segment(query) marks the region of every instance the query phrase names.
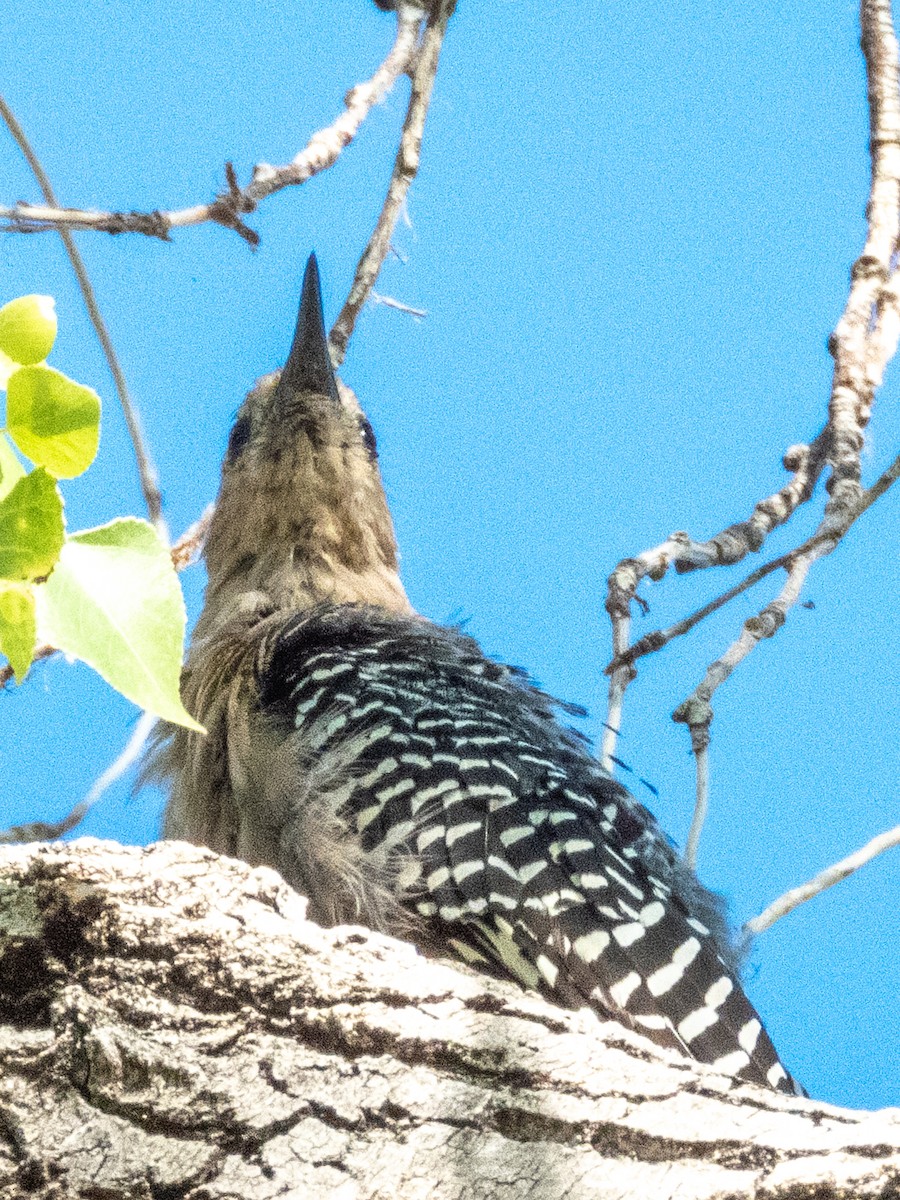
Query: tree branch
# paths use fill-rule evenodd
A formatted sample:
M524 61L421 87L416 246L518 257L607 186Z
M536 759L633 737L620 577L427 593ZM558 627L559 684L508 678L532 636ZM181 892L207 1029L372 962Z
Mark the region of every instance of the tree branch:
M329 342L333 362L337 368L342 364L357 319L373 287L390 247L392 235L410 186L418 171L425 123L447 25L455 6L455 0L438 0L428 18L412 80L411 96L386 197L375 228L359 261L351 289L330 333Z
M757 916L747 921L743 927L745 935L750 938L770 928L776 921L807 901L843 880L881 853L900 844L900 825L872 839L857 851L825 869L808 882L791 889L770 904Z
M753 1195L775 1200L895 1197L900 1186L900 1120L895 1110L863 1114L740 1084L584 1011L573 1013L461 967L427 959L406 944L357 928L322 929L305 920L305 902L274 874L174 842L138 849L85 840L69 844L0 848L0 1195L45 1200L153 1195L264 1198L281 1195L447 1200L494 1194L512 1200L702 1200Z
M715 567L735 565L752 552L759 552L772 531L787 523L800 506L810 499L826 463L829 433L827 425L810 444L791 445L783 456L783 466L794 475L787 485L757 503L747 520L729 526L707 541L697 543L685 532L674 532L663 544L621 561L607 580L606 608L612 623L613 656L605 671L610 677L607 721L611 727L604 739L603 753L615 754L615 730L621 729L621 716L626 688L636 676L635 659L661 648L676 637L686 633L706 617L780 565L782 559L753 573L743 582L668 629L652 632L630 647L630 609L632 601L642 602L636 592L645 577L660 582L672 567L679 574Z
M144 439L138 413L132 402L125 378L98 304L83 260L68 229L60 226L59 232L79 285L87 310L111 372L136 459L140 484L150 520L167 540L167 535L162 515L162 502L157 470ZM21 126L1 95L0 114L30 167L49 205L56 206L57 202L49 179Z
M258 244L258 235L244 224L242 217L254 211L260 202L285 187L302 185L316 174L334 165L343 150L352 141L372 108L384 99L400 76L407 72L416 54L420 26L424 15L421 5L402 3L397 8L397 34L388 56L370 79L352 88L346 95L344 112L327 126L313 134L305 148L288 163L277 167L263 162L254 167L250 183L241 189L231 164L226 165L227 188L210 203L195 205L181 210L142 212L107 212L60 208L54 199L43 206L18 203L11 207L0 207L0 227L16 232L38 232L54 228L102 231L113 234L137 233L167 240L173 229L213 222L235 230L252 245Z
M783 462L794 478L779 492L758 504L749 521L730 527L708 543L695 543L684 533L673 534L664 544L620 563L609 579L607 601L613 632L613 657L609 667L608 730L603 742L604 762L612 761L627 686L636 676L635 660L694 628L701 620L781 566L788 575L778 594L745 623L732 644L707 668L699 684L675 710L672 718L689 726L694 751L706 749L712 717L711 695L764 638L771 637L783 626L815 562L831 553L861 514L894 483L900 471L896 461L868 491L861 487L861 449L875 394L900 338L900 283L895 258L900 237L900 84L898 53L889 0L861 0L862 46L866 63L870 121L871 180L865 245L852 270L847 304L828 345L835 362L826 426L810 446L791 447ZM787 521L812 492L825 467L830 471L821 519L815 534L790 552L749 574L745 580L667 629L657 630L630 646L630 605L643 578L661 579L672 565L679 572L734 563L761 547L771 530ZM698 763L697 795L691 833L691 853L694 857L707 801L705 768Z

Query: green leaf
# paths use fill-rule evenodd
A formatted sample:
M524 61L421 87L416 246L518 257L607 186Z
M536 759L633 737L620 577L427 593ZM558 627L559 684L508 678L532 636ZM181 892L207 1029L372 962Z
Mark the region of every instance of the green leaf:
M14 371L18 369L20 364L14 362L0 349L0 390L5 390L10 376Z
M16 455L8 439L5 434L0 433L0 500L4 499L20 479L24 477L26 473L25 469Z
M0 350L17 364L26 365L42 362L52 349L57 333L57 321L54 298L42 295L27 295L13 300L0 308Z
M29 585L0 584L0 650L8 658L18 684L24 680L32 661L36 640L36 618L34 593Z
M20 479L0 503L0 577L4 580L36 580L49 575L57 561L64 541L64 528L62 512L62 499L54 480L43 469L38 468Z
M185 623L185 612L180 586L168 551L151 525L135 518L125 518L71 536L63 547L60 560L46 584L37 590L40 638L89 664L113 687L142 708L177 724L203 731L182 706L179 687Z
M23 366L10 375L7 385L7 428L14 442L23 454L58 478L72 478L86 470L96 455L99 442L100 400L96 392L70 379L62 373L45 365Z

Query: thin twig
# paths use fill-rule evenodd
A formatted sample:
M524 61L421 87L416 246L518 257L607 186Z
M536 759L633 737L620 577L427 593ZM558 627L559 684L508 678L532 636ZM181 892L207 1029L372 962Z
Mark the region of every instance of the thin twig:
M702 680L692 692L674 711L672 720L689 725L693 745L699 739L707 737L713 714L711 699L713 694L761 641L773 636L785 624L787 612L797 603L804 583L813 564L833 551L853 524L900 478L900 454L873 485L858 496L853 510L842 510L840 525L827 529L825 517L816 533L800 546L767 566L770 570L782 565L787 571L787 579L778 595L757 614L745 621L740 634L723 655L708 667Z
M832 552L853 523L900 478L900 455L876 482L860 496L853 511L844 514L845 526L833 532L820 529L806 543L755 572L730 592L737 594L779 566L787 568L788 577L779 595L758 614L746 622L739 637L720 658L708 667L703 679L685 701L673 712L673 719L688 725L696 758L697 779L695 808L684 857L690 867L695 869L699 840L708 809L708 757L709 729L713 715L711 700L713 694L762 639L773 636L786 620L787 611L797 603L803 584L814 562Z
M625 661L624 656L629 644L631 624L630 604L626 604L612 616L613 668L610 672L610 681L608 694L607 713L601 746L601 761L605 770L613 774L618 740L622 722L625 694L628 686L636 676L637 672L631 661Z
M373 303L383 305L412 316L418 319L424 319L428 315L426 310L414 307L392 297L384 295L374 290L374 287L370 292L370 298Z
M200 518L191 525L174 544L171 549L172 561L176 571L180 572L195 561L203 546L214 514L214 505L210 503L204 511Z
M140 756L158 719L150 713L143 712L125 746L118 756L99 776L82 801L78 802L64 818L54 823L32 822L0 831L0 844L52 840L58 839L79 825L90 810L112 785L119 780Z
M394 228L410 186L418 171L424 126L438 66L440 53L448 21L455 5L455 0L438 0L428 18L412 79L411 95L392 174L383 207L375 228L359 261L348 297L330 333L329 342L333 361L336 367L342 363L358 316L373 287L390 247Z
M255 210L260 201L286 187L300 185L335 163L343 150L354 138L370 110L386 96L400 76L407 72L416 52L419 31L424 14L420 6L402 3L398 6L396 39L388 55L371 79L352 88L344 98L345 109L333 123L313 134L306 147L288 163L277 167L263 162L254 167L250 183L241 189L231 164L226 165L226 188L213 202L175 211L129 212L89 211L59 207L54 199L43 206L24 204L0 208L0 219L6 222L5 229L21 232L37 232L55 228L101 231L111 233L137 233L167 240L172 229L213 222L234 230L251 245L258 245L258 235L246 226L241 217Z
M857 851L825 869L808 882L791 889L770 904L757 916L746 922L742 930L748 939L768 929L779 919L800 905L846 878L879 854L900 844L900 825L872 839Z
M700 738L693 745L696 767L696 795L695 808L684 851L684 862L692 870L696 871L699 843L708 810L709 790L708 750L709 741L708 730L704 730L707 734L705 739Z
M683 532L673 533L664 543L619 563L608 579L606 608L611 620L613 657L605 672L610 676L605 734L602 746L602 758L606 768L615 754L617 730L621 729L625 692L636 676L634 660L662 647L666 642L689 631L704 618L780 565L780 560L756 571L745 581L667 630L654 631L629 647L632 601L643 604L636 590L645 577L659 582L671 568L679 574L713 567L734 565L752 552L759 552L772 530L785 524L800 506L811 498L825 463L829 434L826 426L809 445L790 446L783 456L783 466L793 474L791 480L775 493L758 502L747 520L731 525L707 541L699 543Z
M800 556L792 556L787 580L777 597L758 614L745 622L739 636L718 659L709 665L702 680L685 700L677 706L672 715L674 721L688 725L693 747L708 737L713 714L711 699L716 690L727 680L734 670L763 639L773 636L784 623L787 609L795 605L812 563L832 550L836 544L833 539L820 538L815 548ZM700 807L701 799L698 794L696 805Z
M143 438L139 417L130 397L126 381L100 310L82 258L68 229L60 227L59 232L79 285L87 310L111 372L135 455L141 487L150 520L166 539L167 535L162 516L162 504L157 471ZM56 207L57 201L49 179L21 126L4 99L0 95L0 114L30 167L48 204Z
M788 568L796 557L822 540L825 535L816 535L806 543L764 564L749 574L741 581L688 616L668 627L650 632L627 648L618 658L613 658L605 669L605 673L610 674L637 659L658 651L677 637L688 633L709 615L749 589L766 577L781 568Z

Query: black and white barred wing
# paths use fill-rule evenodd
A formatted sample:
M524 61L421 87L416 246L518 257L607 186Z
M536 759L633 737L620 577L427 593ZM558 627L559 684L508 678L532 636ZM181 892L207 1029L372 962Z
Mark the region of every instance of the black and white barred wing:
M322 763L346 755L333 796L374 874L380 873L405 908L418 918L411 935L422 944L517 980L563 1005L591 1007L723 1071L788 1091L794 1087L735 977L715 903L680 863L650 814L601 770L579 739L555 722L552 702L512 671L484 658L474 642L421 621L372 616L371 610L333 609L299 618L282 633L263 677L262 700L270 712L291 718L300 739L313 746ZM360 901L358 919L378 926L377 903Z
M504 972L560 1003L575 1007L586 1005L725 1072L792 1090L758 1017L722 958L709 928L690 914L668 885L627 855L628 847L614 836L619 807L611 787L602 811L589 815L558 793L485 813L461 795L447 803L443 816L448 835L429 844L423 869L427 897L416 901L420 912L428 915L460 957ZM487 831L472 828L480 818Z

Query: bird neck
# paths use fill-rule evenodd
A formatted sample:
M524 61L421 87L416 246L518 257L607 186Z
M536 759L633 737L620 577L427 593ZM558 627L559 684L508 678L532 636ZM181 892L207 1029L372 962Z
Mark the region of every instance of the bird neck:
M274 463L264 481L238 473L222 488L205 549L208 580L204 609L194 635L204 637L250 607L271 611L294 611L322 604L365 604L404 614L412 610L399 576L398 553L392 524L381 484L364 490L332 489L323 473L298 481L289 464Z

